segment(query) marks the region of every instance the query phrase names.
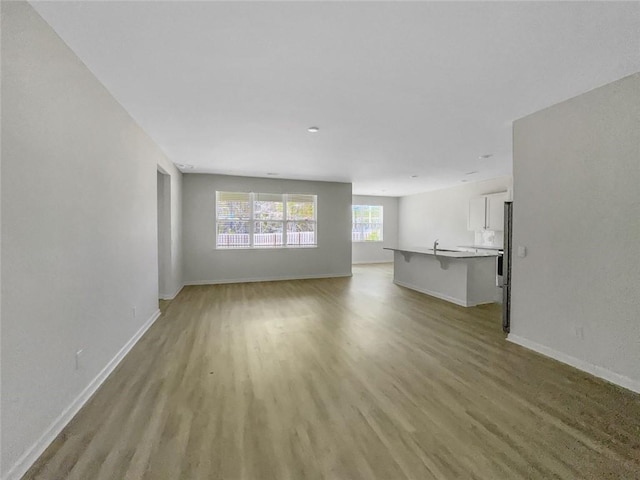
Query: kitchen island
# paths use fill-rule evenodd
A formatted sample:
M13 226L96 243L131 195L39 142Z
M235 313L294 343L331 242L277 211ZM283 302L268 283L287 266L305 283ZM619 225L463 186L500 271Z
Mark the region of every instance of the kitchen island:
M398 248L385 247L385 249L394 251L394 283L401 286L408 288L466 307L495 302L501 298L501 290L496 285L496 260L498 253L481 253L447 250L433 249L420 247Z

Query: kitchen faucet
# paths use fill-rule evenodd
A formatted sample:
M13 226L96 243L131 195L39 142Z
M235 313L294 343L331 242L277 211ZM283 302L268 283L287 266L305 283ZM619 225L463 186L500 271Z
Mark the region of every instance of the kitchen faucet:
M434 254L436 253L437 247L439 243L439 239L437 239L434 241L433 248Z

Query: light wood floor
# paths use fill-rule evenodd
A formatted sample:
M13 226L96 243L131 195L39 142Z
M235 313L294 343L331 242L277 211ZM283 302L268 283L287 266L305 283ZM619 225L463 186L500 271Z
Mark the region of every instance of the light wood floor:
M24 478L100 480L127 479L486 479L640 479L640 397L505 341L500 329L499 309L494 305L466 309L393 285L389 265L354 267L354 278L188 287L164 309L164 313L92 399Z

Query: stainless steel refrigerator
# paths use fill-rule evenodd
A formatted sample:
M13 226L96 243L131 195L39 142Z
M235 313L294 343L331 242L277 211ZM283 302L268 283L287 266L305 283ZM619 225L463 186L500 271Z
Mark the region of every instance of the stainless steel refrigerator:
M504 235L503 267L503 279L502 292L503 296L502 311L502 325L504 333L509 333L510 329L511 299L511 293L512 275L511 271L512 259L512 222L513 202L509 201L504 203Z

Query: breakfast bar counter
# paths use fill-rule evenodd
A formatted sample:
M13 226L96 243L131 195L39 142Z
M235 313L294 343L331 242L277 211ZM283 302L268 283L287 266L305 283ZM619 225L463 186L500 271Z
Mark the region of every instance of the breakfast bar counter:
M425 247L385 247L385 249L394 251L394 283L401 286L408 288L466 307L495 302L500 300L501 292L495 281L497 253L482 253L448 250L433 249Z

